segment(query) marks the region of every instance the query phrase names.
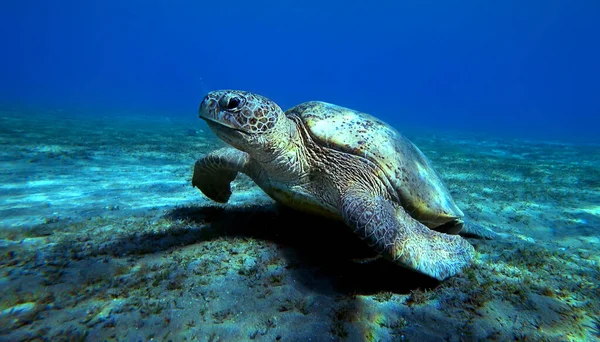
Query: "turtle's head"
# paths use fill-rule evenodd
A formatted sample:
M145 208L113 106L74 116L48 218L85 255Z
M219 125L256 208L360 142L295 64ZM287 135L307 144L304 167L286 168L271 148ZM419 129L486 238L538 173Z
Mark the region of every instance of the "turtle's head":
M272 101L262 96L248 92L235 90L221 90L208 93L200 104L199 117L205 120L213 132L224 141L241 150L249 153L256 152L264 152L259 150L270 149L279 144L273 144L281 139L285 129L286 116L279 106Z

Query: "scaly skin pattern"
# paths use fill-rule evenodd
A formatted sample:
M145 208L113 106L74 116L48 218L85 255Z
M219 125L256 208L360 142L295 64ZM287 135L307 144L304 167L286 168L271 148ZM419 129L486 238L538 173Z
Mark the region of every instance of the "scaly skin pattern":
M203 101L202 105L206 107L209 112L215 114L210 118L214 121L252 133L262 133L274 127L278 117L269 114L281 109L271 101L265 101L264 97L255 94L231 90L225 94L215 93L208 94ZM218 107L227 109L229 110L216 110Z
M415 217L414 212L420 210L419 206L405 204L409 201L391 177L386 163L399 162L388 155L383 168L380 153L403 153L401 158L413 158L426 169L430 166L420 151L411 144L403 151L401 146L383 144L387 137L371 137L376 131L368 129L370 125L360 120L346 117L351 126L336 124L328 128L318 127L317 120L319 116L328 115L327 119L335 122L337 115L352 114L357 112L324 103L308 103L293 108L284 114L278 106L262 96L240 91L218 91L208 94L200 106L200 115L220 138L235 147L218 150L200 159L195 166L193 184L210 198L222 202L227 200L230 193L229 184L238 172L246 173L271 197L296 209L312 211L341 219L357 234L382 255L399 264L441 280L453 275L471 262L474 252L473 247L459 236L440 233L430 229ZM336 129L347 129L346 133L336 135ZM404 188L416 185L404 180ZM413 196L419 196L419 190L413 190ZM386 125L373 118L376 125ZM362 154L356 144L363 146ZM253 110L261 113L253 117ZM354 135L356 142L348 137ZM401 161L407 165L412 161ZM340 146L344 141L348 146ZM359 128L360 123L367 127Z

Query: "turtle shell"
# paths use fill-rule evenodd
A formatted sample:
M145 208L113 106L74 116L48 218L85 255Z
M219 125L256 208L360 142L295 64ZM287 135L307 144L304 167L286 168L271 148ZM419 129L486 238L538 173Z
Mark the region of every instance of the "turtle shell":
M323 146L366 158L380 167L397 193L402 205L410 215L430 228L435 228L463 216L462 211L458 208L441 178L435 171L427 157L410 141L386 123L370 115L329 103L313 101L301 104L288 110L286 114L300 117L314 141Z

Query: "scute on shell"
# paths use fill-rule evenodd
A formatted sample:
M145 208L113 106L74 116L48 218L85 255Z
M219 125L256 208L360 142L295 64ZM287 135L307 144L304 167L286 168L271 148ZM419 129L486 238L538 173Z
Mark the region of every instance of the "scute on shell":
M302 119L313 139L321 145L340 151L364 157L379 166L397 192L404 208L415 218L431 228L436 227L454 219L462 217L463 213L456 205L440 176L436 173L427 157L409 140L393 128L384 122L370 115L350 109L323 102L314 101L304 103L290 109L285 113L296 115Z

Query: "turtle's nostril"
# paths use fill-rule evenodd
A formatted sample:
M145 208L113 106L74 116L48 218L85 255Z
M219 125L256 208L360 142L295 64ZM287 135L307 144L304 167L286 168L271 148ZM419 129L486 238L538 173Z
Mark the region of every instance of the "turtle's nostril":
M205 111L210 109L214 109L215 105L216 105L214 100L209 98L205 98L201 103L200 105L200 109L201 111Z

